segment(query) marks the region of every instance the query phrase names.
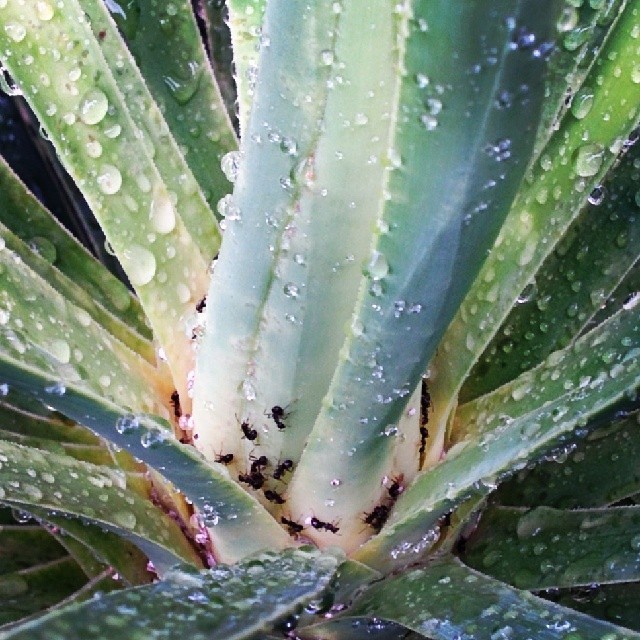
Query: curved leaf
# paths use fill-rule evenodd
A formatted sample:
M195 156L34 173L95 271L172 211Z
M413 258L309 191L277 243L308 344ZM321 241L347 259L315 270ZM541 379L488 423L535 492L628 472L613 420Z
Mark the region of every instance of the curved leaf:
M129 48L154 99L158 104L181 151L191 171L205 194L207 200L214 210L219 199L229 192L230 186L219 164L223 156L237 147L236 138L219 89L205 52L190 0L178 0L159 4L153 0L130 0L127 4L110 0L104 3L118 25ZM209 230L202 239L195 237L196 242L202 242L201 250L210 260L216 247ZM83 8L97 18L98 2L83 2ZM106 58L111 59L108 37L101 41ZM201 214L195 221L204 224Z
M596 186L600 184L631 132L640 120L640 84L633 81L637 60L637 41L634 35L637 24L638 3L632 2L624 8L584 83L586 101L580 109L565 117L528 174L489 256L443 338L433 362L430 389L435 409L433 422L434 452L430 462L436 462L444 442L447 422L456 402L457 394L469 371L482 353L527 285L538 271L543 261L555 247Z
M0 637L7 639L48 639L57 633L69 640L109 639L114 633L123 639L181 637L187 628L191 640L232 640L252 637L277 619L293 613L302 605L321 594L338 566L338 558L309 551L293 550L279 556L273 553L258 555L232 567L220 566L207 572L197 572L188 567L175 568L156 584L113 593L81 605L73 606L17 628Z
M98 577L96 573L88 574L86 565L92 560L95 565L108 569L113 581L126 586L132 586L149 583L154 575L148 570L148 559L137 546L124 537L103 528L78 519L55 515L43 508L28 506L28 512L40 521L48 524L50 529L55 532L56 538L81 565L90 578ZM82 558L78 557L82 552Z
M565 350L553 354L539 367L523 375L512 384L461 408L469 421L468 429L473 434L450 450L442 462L419 476L400 497L383 531L354 553L354 558L380 570L403 566L424 554L439 537L438 521L458 503L479 490L485 492L494 489L501 475L521 468L578 426L584 427L591 417L616 403L640 384L640 326L637 313L630 309L615 316Z
M242 139L246 136L249 118L256 80L260 47L260 42L267 0L228 0L227 4L229 15L228 23L231 36L237 93L239 127Z
M524 169L524 157L533 143L543 91L543 60L511 45L519 27L533 30L543 41L554 31L556 2L545 3L546 11L529 12L521 2L502 1L487 18L484 3L430 3L417 1L394 5L380 0L365 7L346 5L335 15L333 3L317 2L299 15L289 15L288 3L268 3L263 32L271 46L263 46L249 128L233 199L235 219L227 228L224 247L212 281L205 339L201 344L196 384L196 424L206 456L237 439L238 419L263 425L258 442L268 455L296 460L307 439L306 462L295 472L287 507L295 519L314 513L323 520L341 520L342 536L310 530L309 535L325 544L359 544L367 533L352 515L376 502L384 490L380 483L384 476L410 472L391 467L396 438L395 426L432 350L492 241ZM285 435L262 417L274 406L288 407ZM486 64L473 76L468 69L482 59L485 45L498 49L496 64ZM500 90L511 90L515 95L509 110L495 104ZM504 151L493 151L500 137L513 138L510 162ZM463 220L480 201L489 208L481 217ZM530 86L526 106L518 92L524 75ZM222 335L239 348L221 354ZM216 390L208 411L201 389ZM335 483L338 468L351 482ZM488 179L497 179L492 193L484 191ZM456 56L451 56L451 34L455 34ZM500 19L509 15L518 23L510 26ZM405 350L408 338L414 343L409 358ZM288 76L282 77L283 60L288 64ZM474 24L474 35L461 26Z
M561 588L636 581L640 580L640 561L637 554L640 543L640 507L623 507L564 511L541 506L532 510L499 507L485 511L477 529L465 546L464 561L472 567L521 589L547 589L553 587Z
M131 414L106 399L72 384L62 386L35 357L27 363L17 361L0 352L3 379L18 390L31 395L44 404L55 409L129 452L158 471L188 497L200 511L202 526L208 526L217 560L233 562L267 547L279 549L291 544L290 538L257 501L231 480L225 466L205 462L193 448L179 443L164 420L143 413Z
M68 457L48 453L35 449L0 441L0 503L23 509L28 512L30 506L52 510L58 514L80 518L104 527L130 539L143 549L159 568L180 560L199 564L199 559L176 523L148 500L143 499L126 487L126 477L107 468L80 462Z
M19 620L24 617L39 613L48 608L56 605L61 601L71 596L83 587L86 582L86 575L72 557L66 557L16 572L0 576L0 593L2 597L2 606L0 610L0 625L5 625ZM0 631L0 638L4 635Z
M518 304L513 308L460 389L459 402L464 403L493 390L538 364L554 350L564 347L577 337L640 257L640 207L636 201L638 169L637 164L640 160L640 144L627 151L611 172L610 177L590 195L590 203L573 222L552 254L547 257L532 281L518 299Z
M208 258L200 250L207 236L214 252L216 239L215 222L195 182L174 172L172 162L180 159L166 150L172 148L168 131L157 106L149 99L124 49L120 56L125 83L120 87L117 60L112 71L104 59L100 45L78 0L72 0L61 10L49 3L43 12L25 12L19 2L10 1L3 9L3 22L10 28L0 31L0 55L51 138L65 166L83 192L138 295L156 336L164 348L178 389L186 400L187 373L192 368L190 340L182 323L193 313L193 306L206 291ZM124 98L128 85L132 92L130 109ZM209 233L204 228L209 220Z
M603 506L616 502L640 492L640 430L638 424L640 414L634 413L592 431L586 436L576 441L565 455L561 455L557 461L552 457L549 461L536 465L533 469L520 472L499 488L495 497L502 505L525 506L536 506L543 505L559 508L582 508Z
M68 300L28 267L18 255L5 246L0 252L0 307L3 321L0 327L0 350L12 357L25 361L37 361L39 366L57 378L57 382L63 385L72 382L89 389L135 411L143 410L161 412L168 416L167 402L170 392L161 371L117 340L91 318L88 312Z
M543 597L550 597L559 604L598 618L635 630L640 632L640 583L623 583L625 584L601 585L603 586L593 585L588 588L583 588L567 591L563 590L559 593L554 590L548 594L542 592Z
M127 325L139 338L131 342L139 345L136 350L142 354L147 354L142 338L148 340L151 336L139 303L126 287L101 264L90 256L86 250L59 224L48 210L42 206L17 177L6 162L0 157L0 189L3 205L0 209L0 222L29 246L33 254L41 257L44 264L40 272L44 276L44 265L52 264L54 268L50 272L58 271L85 291L84 296L76 291L77 298L83 300L83 307L95 317L104 317L106 313L95 310L98 305ZM123 342L130 344L123 336L127 333L123 330L117 331L111 330ZM116 323L105 318L101 323L108 326ZM61 280L52 275L51 283ZM30 265L33 269L38 261L34 259ZM21 252L22 258L26 259L25 253ZM3 233L3 238L7 243L7 237ZM70 290L67 284L65 292Z
M445 560L421 569L413 569L371 587L348 612L348 617L367 616L395 622L435 640L450 640L455 637L472 640L495 640L499 638L535 638L539 640L556 640L560 638L608 638L620 640L633 640L640 638L639 634L570 610L513 588L474 571L454 560ZM387 596L392 591L394 598Z

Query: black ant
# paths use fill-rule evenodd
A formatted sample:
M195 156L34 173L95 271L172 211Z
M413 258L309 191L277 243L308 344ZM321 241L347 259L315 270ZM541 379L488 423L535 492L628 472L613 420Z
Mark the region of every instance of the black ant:
M374 528L378 533L382 527L385 523L388 518L390 510L388 506L384 505L378 505L369 513L365 515L364 522Z
M387 489L389 495L393 500L397 499L404 490L404 486L401 483L401 478L392 478L392 483Z
M206 308L206 304L207 296L205 295L197 304L195 308L198 313L202 313L205 308Z
M262 473L258 472L252 472L248 474L239 474L238 478L240 482L247 484L256 490L261 489L265 482L265 478Z
M419 450L419 454L421 455L425 453L426 447L426 442L429 434L427 429L425 426L421 426L419 430L420 432L421 442Z
M226 454L222 454L216 455L215 460L215 462L220 463L226 465L230 464L232 462L234 458L234 454L232 453L228 453Z
M268 464L267 456L263 455L256 459L252 459L252 461L250 469L252 474L260 472L261 469L265 468Z
M284 421L287 415L284 408L278 405L276 405L271 408L271 412L267 414L268 417L273 419L278 429L283 430L287 427Z
M325 530L333 533L337 533L340 529L335 524L321 521L315 516L311 518L310 523L312 527L318 530L324 529Z
M273 475L273 479L280 480L285 473L293 468L293 461L289 459L285 459L277 465L275 469Z
M248 440L252 441L256 440L258 435L256 430L252 428L248 421L243 421L241 424L241 429L243 433L243 437L244 437Z
M302 532L304 528L304 526L300 524L285 517L281 517L281 523L287 526L289 534L293 535L298 534Z
M180 402L179 394L177 390L174 390L171 394L170 399L170 403L173 408L175 418L177 419L182 416L182 412Z
M428 422L428 412L431 405L431 398L428 389L426 380L423 379L422 383L421 396L421 424L424 425Z
M282 496L275 491L269 489L264 491L264 495L266 499L272 502L280 505L285 503L286 501Z

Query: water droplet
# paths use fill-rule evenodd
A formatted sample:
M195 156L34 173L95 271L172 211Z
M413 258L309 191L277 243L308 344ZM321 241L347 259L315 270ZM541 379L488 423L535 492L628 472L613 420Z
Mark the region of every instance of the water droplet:
M44 388L45 392L49 394L59 396L63 396L66 392L66 386L62 382L58 382L54 384Z
M355 337L361 337L364 333L364 324L359 318L354 316L351 322L351 331Z
M603 162L604 148L598 144L586 144L579 148L577 153L575 166L577 175L581 177L590 177L597 174Z
M131 414L127 414L129 415L122 416L116 421L115 428L118 433L123 435L134 432L139 428L140 424L138 418Z
M422 89L426 87L430 84L430 81L429 77L422 73L417 73L416 76L416 83L418 87L418 88Z
M106 164L101 167L96 179L99 188L102 193L109 195L115 194L119 191L122 184L122 176L118 168L110 164Z
M363 113L360 112L355 115L354 119L354 123L359 126L363 126L367 124L368 122L368 117Z
M54 9L49 3L44 0L39 0L36 4L36 11L38 18L42 21L47 21L51 20L54 14Z
M603 202L605 195L605 188L601 185L597 185L592 191L588 197L588 201L591 205L598 206Z
M157 447L163 443L165 439L164 434L158 430L151 429L144 432L140 438L140 442L143 447L147 449Z
M132 530L136 526L137 520L134 514L128 511L115 511L112 516L113 521L118 525L130 530Z
M251 380L245 379L242 384L242 392L244 396L247 401L254 401L256 398L256 390Z
M292 157L296 157L298 149L296 141L291 138L287 137L283 137L280 143L280 148L283 152Z
M378 281L387 276L389 272L389 266L386 258L383 253L373 250L369 263L367 266L367 271L369 275L374 281Z
M300 295L299 287L293 283L288 283L284 285L283 290L285 295L290 298L296 298Z
M102 146L99 141L95 140L91 140L86 143L85 147L87 154L90 158L95 158L93 159L99 158L102 154Z
M239 151L231 151L222 156L221 163L221 168L227 179L230 183L235 183L239 172L241 155Z
M424 113L420 117L420 121L427 131L432 131L436 129L438 125L438 120L433 115Z
M178 299L180 303L185 304L191 299L191 292L188 286L183 283L179 283L176 287L176 294Z
M116 138L120 135L121 131L121 126L117 123L104 130L104 135L109 138L111 139L115 139Z
M632 69L631 74L631 81L636 84L640 84L640 64L635 64Z
M26 30L25 26L19 23L15 23L11 22L6 24L4 28L6 33L10 38L16 42L21 42L25 38L26 34Z
M190 60L181 66L180 73L164 74L163 79L165 85L169 90L172 96L179 104L184 105L188 103L197 92L202 74L202 66L195 60Z
M626 298L623 304L623 310L631 310L640 304L640 292L634 292Z
M557 28L560 33L563 33L571 30L577 26L579 16L577 10L573 7L569 6L564 8L557 22Z
M142 286L148 284L154 277L156 270L156 260L154 256L150 251L139 245L133 244L124 251L122 257L123 266L133 286Z
M109 105L108 100L104 92L96 88L92 88L83 97L80 103L80 118L86 125L94 125L102 121L107 113Z
M576 119L582 119L586 117L592 107L594 99L594 95L592 90L588 88L582 88L574 97L571 103L571 112Z
M320 55L321 63L326 66L332 65L334 61L334 55L333 51L327 49L322 51L321 51Z
M61 363L66 364L70 361L71 351L69 344L65 340L59 339L53 339L48 341L43 345L48 353Z
M175 209L170 196L164 185L159 184L154 191L150 209L150 218L153 229L161 234L166 234L172 232L176 225L176 216Z

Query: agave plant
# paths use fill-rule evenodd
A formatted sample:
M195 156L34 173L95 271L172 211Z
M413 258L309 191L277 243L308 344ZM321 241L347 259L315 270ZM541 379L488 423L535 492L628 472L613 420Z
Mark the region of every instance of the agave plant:
M637 470L639 361L640 149L635 144L640 116L640 0L309 0L200 0L0 0L0 50L6 91L14 96L23 116L41 123L37 148L57 177L35 197L15 173L24 169L8 146L0 166L0 583L0 638L278 638L583 639L640 639L640 475ZM58 189L65 195L62 215L88 248L70 235L47 208ZM106 255L94 219L106 237Z

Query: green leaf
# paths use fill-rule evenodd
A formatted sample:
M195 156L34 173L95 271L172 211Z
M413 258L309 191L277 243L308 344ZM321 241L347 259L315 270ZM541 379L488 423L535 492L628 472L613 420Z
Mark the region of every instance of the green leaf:
M229 11L226 2L219 0L202 0L197 3L196 15L204 24L207 51L217 84L228 114L234 128L237 126L237 96L236 83L234 77L233 50L229 25Z
M609 36L621 11L627 4L627 0L607 0L603 2L582 3L578 8L574 3L566 3L558 22L558 29L561 35L550 65L550 75L539 135L536 156L554 132L557 124L572 105L576 109L580 108L584 96L575 95L598 56L603 44Z
M595 507L608 505L640 492L640 471L637 466L637 461L640 457L640 430L637 425L640 416L637 412L612 422L606 421L604 426L593 430L586 436L569 445L566 453L537 465L532 470L524 470L500 486L495 497L502 505L527 506L544 505L559 508Z
M439 537L438 521L458 503L479 491L486 493L495 488L500 476L523 467L577 427L586 425L589 419L615 403L640 384L640 326L637 313L630 310L618 314L566 349L552 354L542 365L495 392L461 408L458 415L468 437L450 450L442 462L419 476L400 497L384 530L355 553L354 558L380 570L406 565L428 550Z
M193 174L214 209L219 199L229 192L230 186L220 166L221 157L237 147L235 135L203 45L190 0L178 0L159 4L153 0L129 0L125 3L105 2L119 27L153 97L160 107L163 115ZM98 2L82 3L92 17L97 15ZM214 250L215 246L208 234L202 241L207 241L201 249L206 253ZM110 52L108 37L101 40L106 59Z
M636 201L638 169L637 164L640 160L640 144L627 152L605 182L595 190L589 198L591 202L572 223L553 253L549 255L532 281L518 299L518 303L512 310L470 373L460 392L459 402L463 403L493 390L538 364L554 350L564 347L577 337L640 257L640 208Z
M191 447L180 444L164 420L143 413L131 414L104 398L72 384L61 386L54 376L38 367L38 361L19 362L0 352L3 378L14 389L29 394L122 448L157 470L189 498L199 510L203 526L207 526L215 548L216 558L222 561L233 562L267 547L281 549L291 544L289 537L273 518L260 506L258 502L229 477L228 471L223 465L208 463Z
M30 506L52 510L59 514L83 519L125 536L143 549L161 571L164 567L179 560L200 564L199 559L176 523L148 500L142 498L127 488L125 476L105 467L80 462L71 458L9 443L0 441L0 503L29 511Z
M238 113L241 137L243 140L246 135L257 76L260 45L260 41L267 0L228 0L227 5L229 14L228 23L231 35L233 54L233 62L235 69L235 81L237 89ZM267 31L266 37L271 37Z
M106 61L116 61L113 77L122 95L126 97L127 112L134 124L142 132L154 164L169 192L153 190L150 217L178 216L204 259L211 260L216 254L220 240L219 229L200 187L184 157L185 141L175 137L171 127L178 121L183 131L185 114L174 114L173 122L169 123L166 118L167 106L158 95L159 86L145 78L137 65L138 61L128 49L109 15L108 8L102 0L88 0L82 3L82 10L86 12L90 26ZM189 24L194 20L190 10L184 5L180 14L175 20L180 21L186 17ZM195 73L200 63L192 59L186 66ZM166 228L158 233L167 233L166 229L171 226L170 218L159 224ZM154 20L156 33L163 22L167 25L168 15L165 20ZM188 56L189 48L183 41L181 55ZM154 67L160 61L155 50L152 55ZM165 71L170 60L164 59ZM150 51L142 57L148 61ZM199 118L204 121L202 113ZM215 106L214 98L211 106Z
M563 590L559 593L555 591L549 594L558 604L616 624L640 631L640 583L624 583L609 585L593 585L588 588L583 588L567 591Z
M594 325L598 324L621 308L640 290L640 261L638 261L627 274L619 285L603 306L603 307L593 318L590 324Z
M231 640L251 637L280 618L295 613L300 606L320 595L333 575L339 562L337 558L314 551L297 549L279 556L272 552L256 556L234 566L219 566L207 572L197 572L188 567L172 569L163 580L153 585L109 594L100 599L53 613L3 635L2 639L49 639L56 633L69 640L111 638L114 634L123 639L180 637L186 631L192 640Z
M96 577L87 573L89 558L85 555L89 553L100 565L111 567L111 574L117 573L121 581L127 586L133 586L151 582L152 576L147 567L147 558L134 543L113 532L79 519L68 518L53 514L45 509L29 506L29 512L40 520L47 523L57 530L56 536L69 552L81 565L89 577ZM82 545L85 550L81 560L78 556L81 552L77 545Z
M358 599L347 613L349 617L363 616L392 621L435 640L450 640L454 638L467 638L475 640L495 640L499 638L535 638L539 640L576 640L590 638L629 640L640 638L639 634L570 610L513 588L466 567L453 559L430 564L427 568L414 569L376 584Z
M5 66L20 85L27 100L47 132L66 168L79 186L136 291L156 336L164 348L176 385L187 403L187 374L192 368L190 339L183 324L193 313L193 306L206 291L208 263L218 238L215 221L195 181L186 172L173 172L181 163L159 109L149 97L126 49L122 46L118 56L124 65L119 69L115 59L113 71L107 64L102 49L78 0L70 0L62 11L47 2L46 9L25 14L19 3L9 3L3 10L3 22L8 28L0 32L0 48ZM104 47L111 47L117 37L114 26L104 40ZM210 256L203 254L200 246L207 246ZM68 84L55 80L67 77Z
M15 525L3 525L0 531L0 575L15 572L31 566L56 560L67 555L64 548L43 528L34 524L26 525L13 524Z
M18 360L35 362L63 385L73 382L133 410L154 411L168 416L167 402L169 393L162 372L116 339L92 319L86 311L70 302L33 271L6 246L0 253L0 306L3 321L0 336L0 350Z
M415 459L409 467L394 466L393 453L403 438L420 436L399 431L398 424L410 394L420 380L438 342L485 256L511 203L533 143L543 95L544 55L534 56L530 49L511 46L522 28L543 42L553 39L557 4L551 1L534 9L525 2L494 2L489 19L485 2L416 2L396 26L401 67L407 71L398 77L385 156L388 168L377 201L377 230L367 248L365 278L361 277L349 334L341 347L337 367L290 488L292 512L313 513L323 520L341 520L341 531L353 549L371 534L370 527L363 527L362 517L388 496L384 477L415 474ZM496 63L471 72L487 46L496 52ZM332 544L329 531L313 536L323 544ZM512 94L512 102L506 109L499 101L504 92ZM335 468L346 481L335 487ZM335 177L347 188L353 188L336 170ZM528 87L526 102L520 92L524 82ZM363 178L362 187L371 192L368 181ZM364 262L356 253L356 265Z
M40 265L39 273L45 278L45 273L50 274L50 282L54 287L56 282L65 287L61 292L68 297L68 292L72 287L70 281L78 284L74 292L77 299L83 301L83 306L95 319L102 318L101 324L108 327L117 324L115 318L128 326L131 333L138 336L137 343L132 336L131 342L138 345L137 352L146 355L142 338L148 340L151 336L139 303L126 287L99 262L91 257L87 251L61 226L48 210L30 193L4 160L0 157L0 192L4 206L0 210L0 222L29 246L35 256L39 256L42 260L29 260L28 253L21 252L21 256L28 261L32 269ZM117 331L110 329L120 339L129 344L124 337L128 332L124 330ZM107 319L105 311L114 315L115 319ZM58 277L57 271L66 276L68 280ZM80 285L84 291L84 296L77 290ZM7 243L7 236L3 233L3 238Z
M447 421L456 403L456 396L465 378L503 322L519 296L538 271L544 260L563 237L568 227L584 205L596 185L600 184L631 132L640 120L640 84L634 82L634 70L637 64L637 41L633 34L637 24L637 3L630 3L622 11L584 83L593 99L563 119L558 129L549 140L538 160L531 168L489 256L442 340L432 364L433 375L430 386L435 412L432 426L434 441L431 463L436 462L443 448Z
M382 477L410 472L393 466L397 422L455 308L482 261L513 196L535 136L537 114L543 95L543 60L509 45L516 34L501 20L508 15L546 40L555 27L555 1L534 13L516 1L501 2L488 19L483 3L432 3L417 1L395 6L381 0L366 6L344 6L337 14L329 3L317 3L298 15L290 14L288 2L268 3L263 30L272 41L262 49L250 122L231 206L241 220L228 221L224 247L214 273L207 310L207 331L199 352L195 410L200 445L208 457L237 438L238 418L261 425L273 406L289 407L285 433L266 422L258 442L271 457L297 459L306 442L305 461L295 472L287 506L295 519L314 513L319 519L341 521L341 543L357 546L368 534L355 514L380 500ZM497 62L470 76L468 69L482 57L485 45L497 48ZM512 160L498 163L496 146L502 137L510 139ZM495 106L500 89L516 93L510 110ZM325 545L336 542L333 533L312 531L308 534ZM481 200L489 209L480 217L462 221ZM222 342L230 338L243 349L222 352ZM529 86L527 106L518 92L524 76ZM488 179L496 179L496 188L488 196L483 190ZM336 487L335 468L351 480ZM450 56L452 33L459 56ZM412 341L411 356L406 355L407 339ZM461 26L474 24L473 34Z
M76 592L83 587L86 582L86 577L82 570L72 557L67 556L47 563L36 565L27 569L0 576L0 626L36 613L53 606Z
M532 510L498 507L485 511L478 527L465 547L464 560L470 566L521 589L541 589L636 581L640 580L640 565L638 561L638 549L640 545L640 507L623 507L566 511L541 506Z

